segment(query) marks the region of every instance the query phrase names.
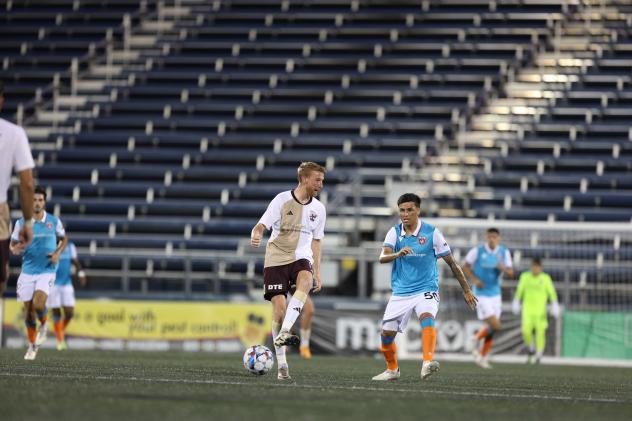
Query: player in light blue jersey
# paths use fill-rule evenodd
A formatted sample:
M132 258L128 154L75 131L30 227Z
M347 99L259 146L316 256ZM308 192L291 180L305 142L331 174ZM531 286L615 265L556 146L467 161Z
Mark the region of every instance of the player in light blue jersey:
M478 319L486 322L473 340L473 353L476 364L483 368L492 368L487 359L493 342L493 335L501 329L500 317L501 313L501 285L502 277L512 278L514 274L512 264L511 254L505 246L500 244L501 239L499 230L495 228L489 228L486 233L486 242L470 250L466 256L466 262L463 268L466 274L472 281L475 287L475 292L480 300L477 310ZM482 348L479 349L481 339L483 342Z
M452 256L450 248L440 231L433 226L419 219L421 198L413 193L406 193L398 199L399 215L402 223L393 227L388 231L379 260L380 264L393 262L391 284L393 293L386 307L382 323L381 346L388 368L382 373L372 378L376 381L396 380L401 376L397 361L395 339L397 332L403 332L413 311L419 319L422 329L422 346L423 360L420 378L425 379L439 370L439 363L433 360L436 341L435 319L440 300L439 293L437 260L441 258L449 265L454 275L462 287L465 301L473 311L476 307L477 299L472 292L463 272Z
M52 310L53 323L54 327L57 344L57 349L61 351L67 349L65 338L65 331L74 314L75 298L75 293L72 281L72 267L74 267L81 286L85 286L87 282L85 271L82 269L74 243L69 241L59 257L59 265L56 274L56 278L47 301L47 307ZM62 308L63 310L63 321L62 318Z
M30 244L26 244L21 240L20 233L24 224L23 218L17 221L12 234L10 248L13 254L22 255L22 270L17 282L17 300L24 303L25 315L25 321L29 342L29 347L24 358L28 360L34 360L40 345L45 341L47 332L47 314L46 305L47 297L55 280L59 257L67 242L63 225L59 219L45 211L46 199L46 191L38 185L35 189L33 200L33 218L32 223L33 239ZM36 333L36 319L40 320L40 326Z

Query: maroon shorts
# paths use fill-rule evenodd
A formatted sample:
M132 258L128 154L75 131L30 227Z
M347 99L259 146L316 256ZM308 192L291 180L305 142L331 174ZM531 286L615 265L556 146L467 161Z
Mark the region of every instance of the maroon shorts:
M282 295L286 296L291 287L295 285L299 272L304 271L308 271L313 274L313 269L311 263L306 259L301 259L286 265L266 267L263 272L264 280L264 298L269 301L276 295Z

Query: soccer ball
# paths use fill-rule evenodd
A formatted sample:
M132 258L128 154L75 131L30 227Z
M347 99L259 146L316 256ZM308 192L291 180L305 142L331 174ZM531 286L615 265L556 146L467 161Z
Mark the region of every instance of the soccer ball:
M271 370L274 364L274 357L270 349L262 345L255 345L246 349L243 358L244 367L251 373L257 375L264 375L270 370Z

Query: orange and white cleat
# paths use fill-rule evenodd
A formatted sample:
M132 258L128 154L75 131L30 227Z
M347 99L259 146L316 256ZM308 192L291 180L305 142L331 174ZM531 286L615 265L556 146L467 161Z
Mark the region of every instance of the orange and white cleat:
M395 370L390 370L388 369L372 378L373 381L391 381L398 380L400 377L400 372L399 368Z
M308 360L312 358L312 354L310 349L309 346L300 346L300 348L299 349L301 358Z

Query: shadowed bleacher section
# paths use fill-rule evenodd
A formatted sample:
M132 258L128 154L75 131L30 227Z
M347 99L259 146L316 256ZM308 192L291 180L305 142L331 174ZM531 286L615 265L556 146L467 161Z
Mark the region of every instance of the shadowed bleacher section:
M436 1L388 1L334 0L293 2L284 0L208 2L67 1L58 0L44 10L26 1L1 2L3 31L12 35L0 43L8 111L27 127L37 161L39 182L50 187L49 210L59 212L82 251L93 254L85 263L92 270L121 270L121 255L100 259L99 255L133 249L169 255L163 262L140 257L140 278L145 279L159 266L174 274L182 270L186 253L207 250L240 254L240 244L276 192L293 187L296 167L303 160L319 161L328 168L322 201L329 204L333 221L330 236L345 246L353 231L334 219L345 208L371 216L387 212L386 193L390 172L414 173L427 182L461 185L462 189L437 190L424 212L440 215L546 220L630 221L632 179L629 112L630 9L622 3L612 2L607 17L597 17L589 5L570 2ZM361 189L359 201L344 193L361 168L376 170ZM244 265L222 267L222 278L233 272L258 279L261 263ZM221 277L212 265L190 266L202 278ZM217 283L198 287L217 292ZM374 232L365 229L364 238L372 239ZM131 282L127 288L145 288Z

